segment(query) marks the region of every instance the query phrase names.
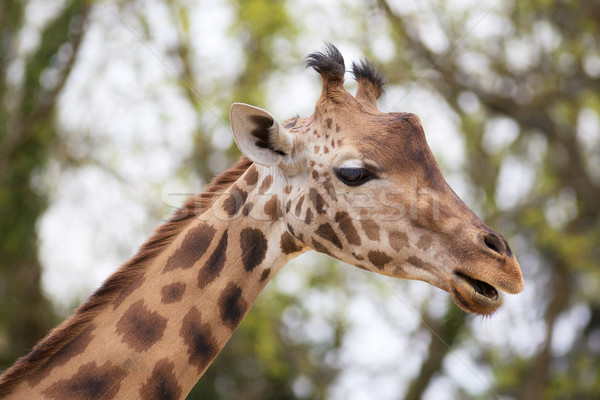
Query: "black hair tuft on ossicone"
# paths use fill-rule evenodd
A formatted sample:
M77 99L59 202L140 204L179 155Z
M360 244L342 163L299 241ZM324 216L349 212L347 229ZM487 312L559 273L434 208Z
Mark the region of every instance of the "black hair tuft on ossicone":
M387 80L383 74L375 68L373 64L367 59L362 59L359 63L353 62L351 71L355 80L358 81L362 79L368 80L374 87L378 89L380 93L383 92L385 84L387 83Z
M345 72L345 66L343 57L339 50L332 44L328 42L325 42L326 48L325 52L315 52L308 55L305 60L307 68L311 67L320 74L327 80L343 80Z

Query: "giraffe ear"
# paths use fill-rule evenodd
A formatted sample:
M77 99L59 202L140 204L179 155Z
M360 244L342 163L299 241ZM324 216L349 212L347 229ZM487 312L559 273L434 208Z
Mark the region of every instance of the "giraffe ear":
M241 103L235 103L231 106L230 115L230 119L234 138L238 147L245 156L255 163L270 166L278 165L291 155L294 148L294 137L284 130L270 113L257 107Z

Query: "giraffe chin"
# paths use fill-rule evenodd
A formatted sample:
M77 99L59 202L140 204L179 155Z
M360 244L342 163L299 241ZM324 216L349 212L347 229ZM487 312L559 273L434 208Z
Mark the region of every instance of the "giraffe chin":
M474 279L460 272L454 272L452 278L449 292L454 302L462 309L468 312L483 315L490 315L496 311L503 303L502 294L493 286L485 282Z

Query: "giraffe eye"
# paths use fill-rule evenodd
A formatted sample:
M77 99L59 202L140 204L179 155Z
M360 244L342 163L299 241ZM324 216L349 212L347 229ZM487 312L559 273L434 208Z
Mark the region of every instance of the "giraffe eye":
M363 184L370 180L374 177L367 169L363 168L355 167L350 168L340 168L335 171L337 177L345 184L349 186L358 186Z

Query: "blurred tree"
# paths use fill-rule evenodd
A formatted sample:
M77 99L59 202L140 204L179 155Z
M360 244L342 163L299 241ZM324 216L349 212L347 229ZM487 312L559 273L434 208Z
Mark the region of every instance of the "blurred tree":
M464 172L474 187L482 189L477 199L487 222L502 227L501 231L520 236L541 262L535 278L548 283L537 299L546 330L545 336L536 353L530 357L507 358L501 349L490 349L487 361L494 367L497 391L521 399L591 398L599 394L600 380L597 365L600 354L597 337L600 333L599 307L600 261L600 176L597 172L600 160L599 116L600 107L600 4L596 1L563 1L499 2L464 13L451 12L445 2L433 1L430 5L435 14L430 15L446 38L442 45L432 43L418 16L400 8L398 2L378 0L376 5L389 24L392 38L397 46L396 59L384 66L392 83L405 81L410 73L414 82L428 85L443 97L459 118L465 140L466 158ZM553 353L552 344L559 318L566 316L574 306L584 305L591 317L573 342L572 350L563 354ZM503 146L490 146L498 136L506 138L507 132L492 131L491 122L506 120L515 127L516 135ZM479 23L493 26L485 37L472 33ZM448 326L442 318L440 330L436 330L444 340L452 339L446 333ZM511 182L502 181L501 174L512 167ZM505 190L518 193L515 199L506 200ZM431 351L424 366L440 357ZM523 170L534 176L529 185L523 175ZM421 375L431 373L424 367Z
M28 26L28 2L10 0L0 3L0 219L2 226L0 230L0 316L0 369L7 367L22 353L23 349L31 348L48 330L55 322L51 305L43 295L40 285L41 270L37 255L37 245L36 222L47 206L46 196L37 189L32 181L44 166L59 138L52 121L58 98L74 66L85 30L85 25L89 11L89 1L67 1L54 17L49 20L39 33L39 43L33 50L24 52L21 46L24 29Z

